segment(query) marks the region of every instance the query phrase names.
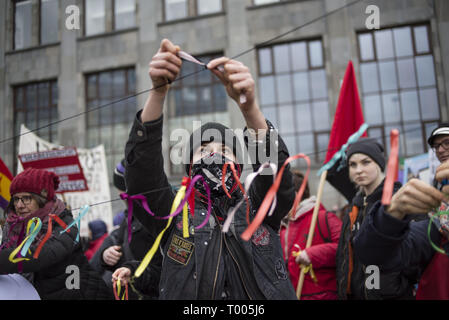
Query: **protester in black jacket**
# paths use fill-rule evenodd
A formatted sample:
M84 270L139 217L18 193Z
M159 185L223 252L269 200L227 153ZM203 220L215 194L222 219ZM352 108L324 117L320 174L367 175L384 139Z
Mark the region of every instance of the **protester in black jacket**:
M4 236L2 247L0 251L0 274L22 273L35 287L42 299L60 300L99 299L112 299L113 295L97 272L91 268L82 250L80 243L76 241L78 231L75 225L68 231L61 234L64 229L55 220L54 215L67 225L74 221L72 215L63 202L54 196L59 183L58 177L52 172L36 169L27 169L14 178L10 187L11 201L7 211L7 221L3 232ZM28 221L36 217L42 221L42 228L25 256L26 260L14 262L10 261L10 255L25 238L22 230L26 230ZM52 219L52 233L46 242L42 242L48 230L50 218ZM40 243L45 243L36 259L34 255Z
M348 148L347 157L350 179L359 187L359 191L353 200L351 212L344 217L336 258L337 272L337 286L339 298L344 299L366 300L377 299L413 299L413 276L417 270L412 269L402 270L392 273L380 272L380 286L376 289L375 282L371 283L369 278L372 274L371 268L367 270L367 265L363 264L353 250L353 240L359 231L360 226L375 203L381 199L383 194L385 160L382 146L374 139L362 138ZM401 183L394 183L394 193L400 188Z
M427 216L427 213L434 211L445 201L443 210L448 210L447 206L449 190L447 183L449 176L449 123L443 123L432 132L428 140L429 145L434 149L441 164L436 171L434 186L439 186L439 190L418 179L413 179L407 182L392 198L389 206L383 206L378 201L370 212L359 233L354 240L354 249L362 261L367 264L376 264L382 269L395 271L417 265L422 271L416 297L418 299L449 299L449 220L447 214L435 217L430 226L428 220L412 222L410 216L415 215ZM435 249L430 243L434 243Z
M158 276L156 269L160 267L159 299L295 299L295 293L290 281L283 259L278 232L281 220L290 210L295 196L291 175L287 165L277 195L277 206L272 216L266 218L249 241L244 241L240 236L247 226L246 217L246 202L239 208L228 233L222 233L222 225L229 209L243 198L232 177L225 177L226 187L231 194L230 200L221 187L221 168L225 161L233 161L236 167L241 169L235 136L229 129L219 123L207 123L192 134L188 150L189 159L186 163L186 172L191 176L201 174L209 185L213 196L212 214L203 228L194 229L205 220L207 207L201 182L195 186L199 192L195 202L195 212L189 215L189 238L183 238L181 214L174 218L161 243L164 259L162 265L147 269ZM162 153L162 113L163 103L169 87L168 83L174 81L179 72L182 62L178 55L179 47L174 46L169 40L164 39L159 50L150 63L150 76L154 86L143 110L137 114L125 151L127 194L144 194L153 213L160 217L168 216L175 196L165 174ZM248 68L239 62L222 57L211 61L207 66L225 85L229 96L237 102L249 128L256 131L247 135L249 145L258 146L260 152L271 146L276 152L270 156L281 167L288 156L286 146L279 137L273 138L275 131L262 114L255 100L254 83ZM257 177L249 193L250 215L252 220L273 180L269 174ZM155 219L138 205L134 205L134 214L155 238L167 226L167 219ZM128 281L133 270L124 268L115 272L113 277ZM257 169L261 165L259 157L252 168ZM246 101L239 99L243 92ZM223 66L223 73L216 68Z

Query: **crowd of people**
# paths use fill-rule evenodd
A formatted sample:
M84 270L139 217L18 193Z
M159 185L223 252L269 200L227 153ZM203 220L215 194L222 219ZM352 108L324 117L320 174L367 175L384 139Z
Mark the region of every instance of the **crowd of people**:
M118 283L130 287L128 299L297 300L299 286L302 300L360 300L449 299L449 218L445 212L449 191L449 123L442 123L431 132L428 142L441 164L436 171L434 186L414 178L404 185L395 182L390 205L381 205L386 173L385 148L374 138L362 138L348 147L345 161L349 174L348 178L359 190L342 214L338 216L324 207L305 183L305 174L292 168L288 161L290 154L281 136L270 134L276 130L261 111L256 100L255 85L249 69L243 63L223 57L212 60L206 66L224 85L228 94L237 104L246 123L244 144L246 148L261 150L275 150L277 168L286 168L274 184L271 174L256 175L248 191L241 188L239 180L246 164L240 156L238 140L223 124L212 122L205 124L192 133L187 145L186 178L202 177L194 185L193 197L188 198L188 215L173 215L177 194L168 181L162 153L163 107L170 85L178 76L182 63L179 47L165 39L149 64L149 75L153 85L143 109L137 113L125 149L124 157L114 170L113 181L119 192L131 195L143 195L145 200L118 214L114 219L115 229L108 232L105 222L98 220L89 222L89 240L77 241L78 230L76 226L66 229L74 218L65 203L56 197L59 180L54 173L38 169L27 169L14 178L10 186L11 199L3 228L0 253L0 298L6 298L14 291L5 289L17 282L17 276L32 286L38 295L23 293L23 297L46 299L114 299ZM246 241L241 236L260 211L269 209L265 203L266 195L273 192L277 201ZM29 231L35 227L33 218L39 218L42 225L28 249L23 251L20 243L27 243ZM250 172L260 172L264 165L259 152L254 152L251 164ZM68 266L78 266L79 281L71 287L68 283ZM310 247L306 246L315 207L318 213ZM232 164L233 171L223 175L223 163ZM299 205L294 208L293 204L298 193L303 193ZM136 277L136 272L146 259L143 272ZM154 246L149 263L147 253ZM230 211L235 211L232 220L228 220ZM431 220L429 212L437 213ZM205 134L211 130L219 134Z

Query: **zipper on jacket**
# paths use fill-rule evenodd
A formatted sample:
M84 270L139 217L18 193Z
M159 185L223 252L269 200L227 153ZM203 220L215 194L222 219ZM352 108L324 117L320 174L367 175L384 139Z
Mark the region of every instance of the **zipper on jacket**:
M223 238L223 234L220 229L220 246L219 253L217 261L217 265L215 274L213 287L211 299L214 299L215 294L216 282L217 281L219 268L222 251Z
M232 253L228 246L227 241L226 241L224 233L221 233L223 237L225 244L227 248L228 252L232 258L236 265L239 271L239 274L244 288L246 293L250 300L254 300L253 299L249 293L244 281L244 279L241 270L240 266L235 258Z

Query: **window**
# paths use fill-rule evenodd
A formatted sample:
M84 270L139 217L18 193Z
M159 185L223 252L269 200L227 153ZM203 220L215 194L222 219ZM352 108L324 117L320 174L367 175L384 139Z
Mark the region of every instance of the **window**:
M85 0L85 34L86 36L98 34L105 32L105 0Z
M428 128L435 124L440 118L434 63L429 36L429 26L423 23L422 25L404 26L360 33L358 35L359 53L361 62L360 68L364 113L364 117L370 125L369 134L374 137L382 137L385 146L389 146L389 133L392 128L398 128L402 134L400 150L401 156L412 156L425 152L427 148L426 140Z
M58 111L57 107L58 101L58 95L57 80L51 81L46 81L17 86L13 88L14 122L14 135L17 137L20 133L21 124L24 124L28 129L33 130L38 128L42 128L36 132L41 138L55 143L57 139L57 125L46 126L58 120ZM18 154L18 143L20 138L15 138L14 145L16 147L15 154Z
M41 0L40 7L40 22L41 20L40 38L41 44L53 43L58 41L58 27L59 5L59 0Z
M104 143L107 160L108 168L114 168L116 164L123 158L123 152L127 139L130 127L134 119L136 108L136 98L132 97L101 108L100 107L130 95L135 94L135 83L136 77L134 68L127 68L90 74L86 76L86 101L87 109L100 109L87 113L87 146L90 148Z
M222 0L164 0L165 21L169 21L194 16L205 15L223 11Z
M267 119L271 121L278 130L286 144L291 155L300 153L315 154L315 161L322 161L324 157L328 142L330 129L330 121L327 88L327 83L324 65L323 49L321 40L309 40L258 48L258 68L259 78L258 83L259 99L262 111Z
M169 92L169 117L176 117L194 115L209 113L226 111L226 105L227 95L224 87L221 83L218 78L214 76L211 72L196 64L187 61L183 61L183 65L177 81L173 82L172 86ZM207 62L223 55L205 55L196 57L201 61Z
M14 4L14 49L20 49L32 46L32 4L31 0L27 0L25 1L15 1Z
M209 71L198 65L184 60L178 79L173 82L168 93L167 102L168 127L170 132L180 128L186 129L191 133L193 130L192 125L194 121L201 121L203 124L210 121L217 121L229 126L229 116L227 110L227 94L225 88L218 78ZM170 171L172 175L180 175L184 174L184 166L174 163L170 160ZM214 54L195 56L198 59L206 63L213 59L223 56L221 52L220 54ZM179 141L170 141L170 146L171 150L175 146L180 147Z
M135 0L114 0L114 25L115 23L114 29L118 30L123 29L131 28L136 26L136 17L135 13L136 5Z

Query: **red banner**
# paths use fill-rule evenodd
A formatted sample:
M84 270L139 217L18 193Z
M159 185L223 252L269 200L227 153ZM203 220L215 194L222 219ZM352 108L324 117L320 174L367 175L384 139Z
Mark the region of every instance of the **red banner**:
M42 169L53 172L59 177L60 181L59 188L55 191L58 193L81 191L88 191L88 185L81 166L76 149L77 148L64 148L66 149L49 150L41 152L36 152L20 155L18 157L24 169L31 168Z

